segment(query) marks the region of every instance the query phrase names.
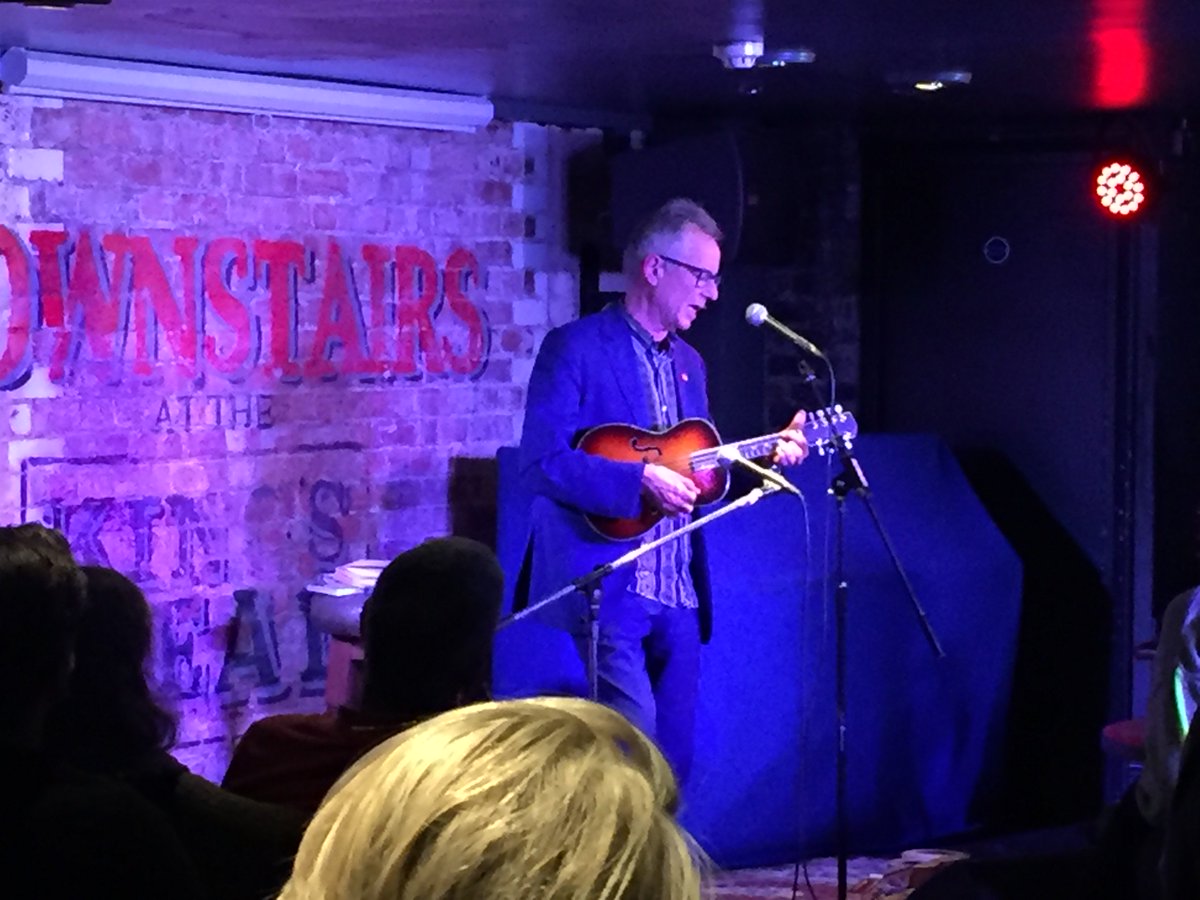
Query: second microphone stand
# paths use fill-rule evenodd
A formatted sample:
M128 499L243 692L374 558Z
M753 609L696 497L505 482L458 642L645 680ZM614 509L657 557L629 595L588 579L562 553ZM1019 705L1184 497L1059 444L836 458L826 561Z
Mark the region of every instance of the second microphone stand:
M781 488L775 484L764 482L761 486L722 507L695 520L668 534L637 546L611 562L598 566L553 593L500 621L497 626L498 630L526 618L535 612L578 591L586 596L588 640L587 671L590 700L598 700L598 672L599 610L603 579L614 571L633 563L642 556L656 550L660 547L737 510L753 505L765 496L778 492Z
M945 658L945 653L931 625L873 503L868 481L859 462L852 454L849 440L838 429L835 415L829 419L831 445L841 465L841 471L833 478L829 491L835 498L837 506L837 520L835 536L835 663L836 751L836 784L835 788L837 867L837 899L847 900L848 823L846 809L847 757L846 654L846 626L849 588L845 570L845 545L846 497L853 492L861 499L904 586L926 638L937 658ZM799 366L804 381L822 409L825 404L815 385L816 377L811 367L801 360Z

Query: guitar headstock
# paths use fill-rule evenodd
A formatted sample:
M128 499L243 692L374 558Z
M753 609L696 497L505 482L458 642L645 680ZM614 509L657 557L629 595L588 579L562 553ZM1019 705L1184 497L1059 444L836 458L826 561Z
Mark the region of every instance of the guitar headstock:
M831 407L813 411L808 413L803 429L810 448L822 456L835 451L835 440L840 437L847 449L852 448L854 439L858 436L858 425L852 413L843 409L840 404Z

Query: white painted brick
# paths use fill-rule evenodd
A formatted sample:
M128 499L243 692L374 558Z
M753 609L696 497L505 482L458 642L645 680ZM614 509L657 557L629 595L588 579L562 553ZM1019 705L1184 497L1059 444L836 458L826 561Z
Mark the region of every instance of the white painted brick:
M514 301L512 308L514 325L521 326L545 326L548 321L548 312L546 303L542 300L536 299Z
M9 220L17 218L28 218L30 214L30 192L27 186L12 184L0 184L0 220Z
M59 182L63 181L64 163L64 155L62 150L33 148L10 148L7 152L7 169L9 177L31 181L46 181Z
M578 297L560 296L551 299L548 304L548 315L549 323L553 328L575 320L579 317L579 306Z
M557 271L549 274L548 280L549 298L552 300L564 298L577 299L578 295L577 280L573 273L565 271Z
M513 384L525 387L528 385L534 363L533 357L526 359L512 359L512 378Z
M32 369L29 378L19 387L13 390L5 392L6 398L11 400L56 398L64 394L63 386L52 381L49 376L49 367L45 365L39 366L35 365Z
M13 145L27 143L31 140L31 109L27 106L13 102L13 98L5 98L0 104L0 144Z
M514 123L513 128L513 148L525 151L528 154L544 155L548 145L548 139L546 127L531 123Z
M10 431L15 435L23 437L28 435L32 429L32 411L29 403L19 403L13 405L9 411L8 420Z
M21 480L17 478L5 478L0 480L0 509L5 511L4 523L9 524L15 524L17 520L16 510L21 506L20 488ZM28 508L27 513L29 517L26 521L39 521L41 510Z
M551 256L551 249L549 245L543 242L529 241L514 242L512 247L513 259L513 268L544 269L548 267Z
M513 205L515 209L528 214L548 211L548 192L545 187L518 182L514 184L513 197Z
M41 439L25 439L12 441L8 445L8 457L9 469L13 471L19 471L21 462L27 458L38 457L61 458L64 454L64 440L60 438L43 438Z

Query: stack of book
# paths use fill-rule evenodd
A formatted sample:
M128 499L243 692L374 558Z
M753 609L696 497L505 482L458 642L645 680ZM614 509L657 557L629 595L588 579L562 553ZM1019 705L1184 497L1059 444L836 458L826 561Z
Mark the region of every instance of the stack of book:
M388 560L361 559L338 566L332 573L324 574L317 582L307 586L308 591L336 596L344 596L359 593L369 593L373 588L380 574L389 562Z

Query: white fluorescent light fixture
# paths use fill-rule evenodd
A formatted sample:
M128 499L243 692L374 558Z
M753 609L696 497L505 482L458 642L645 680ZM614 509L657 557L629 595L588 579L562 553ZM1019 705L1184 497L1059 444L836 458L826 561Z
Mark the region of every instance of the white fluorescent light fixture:
M257 75L10 48L0 56L0 80L4 94L78 99L157 106L190 108L439 130L470 132L489 123L494 115L493 103L486 97L285 77Z

